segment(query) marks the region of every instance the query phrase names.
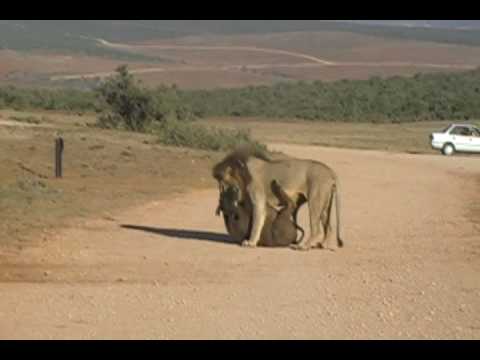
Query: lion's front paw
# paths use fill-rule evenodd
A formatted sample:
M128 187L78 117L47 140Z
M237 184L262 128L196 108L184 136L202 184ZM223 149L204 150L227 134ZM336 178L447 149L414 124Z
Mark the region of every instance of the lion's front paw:
M248 247L252 248L257 246L256 245L255 243L248 240L244 240L241 245L243 246L241 247Z

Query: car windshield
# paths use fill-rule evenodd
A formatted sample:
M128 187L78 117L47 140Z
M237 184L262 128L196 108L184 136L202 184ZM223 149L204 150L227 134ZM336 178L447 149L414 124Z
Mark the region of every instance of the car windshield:
M440 133L444 133L448 131L448 129L450 129L452 125L451 124L447 126L447 127L440 131Z

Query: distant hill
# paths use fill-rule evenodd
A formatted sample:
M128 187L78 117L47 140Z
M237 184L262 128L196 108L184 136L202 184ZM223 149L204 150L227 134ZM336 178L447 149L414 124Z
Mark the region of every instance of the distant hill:
M43 50L56 51L64 51L83 54L109 57L122 60L157 61L162 61L162 59L99 46L94 37L112 37L114 33L116 37L120 39L130 40L129 36L131 33L134 39L143 39L150 36L148 32L143 29L138 32L133 31L129 24L123 24L120 26L116 26L109 21L87 20L6 20L0 20L0 50L7 49L21 51Z
M145 60L162 60L160 59L150 59L121 50L107 49L98 45L94 38L98 38L120 42L131 42L190 35L213 34L229 35L234 34L306 31L343 31L389 38L395 38L480 46L480 26L476 20L396 20L390 21L372 20L347 22L316 20L0 20L0 48L19 50L62 50L122 58ZM420 27L390 26L405 23L412 22L419 25L423 22L428 22L432 28ZM466 26L474 29L467 31L457 29Z
M395 26L418 27L441 28L447 29L462 30L476 30L480 29L480 20L347 20L349 21L344 20L345 22L349 22L358 24L371 25L384 25Z

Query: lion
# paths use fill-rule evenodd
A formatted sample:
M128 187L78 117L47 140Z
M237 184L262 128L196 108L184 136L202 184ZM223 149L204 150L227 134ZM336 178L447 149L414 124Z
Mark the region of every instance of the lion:
M297 230L301 232L301 239L303 239L304 231L296 222L293 218L294 211L296 210L296 205L285 193L275 180L271 184L273 192L280 202L281 209L278 210L268 204L267 209L267 215L258 245L269 247L285 247L297 242ZM252 208L250 200L243 203L239 203L239 188L232 186L220 193L219 205L216 212L217 215L223 212L224 221L228 232L234 241L239 243L250 236L252 215Z
M271 188L272 181L276 180L285 193L297 206L293 215L295 223L298 209L304 203L308 203L310 226L310 236L291 246L299 250L306 250L316 246L323 247L325 242L331 237L332 231L331 223L333 203L335 198L337 247L343 247L344 243L340 233L340 207L339 184L336 174L329 166L317 161L290 158L278 159L273 159L266 154L251 147L243 147L234 151L213 167L212 174L219 184L221 190L229 186L237 187L239 191L239 201L244 203L247 198L252 204L252 225L250 238L242 242L242 246L256 247L260 240L268 212L268 206L275 206L277 198ZM323 239L319 238L321 230L323 230Z

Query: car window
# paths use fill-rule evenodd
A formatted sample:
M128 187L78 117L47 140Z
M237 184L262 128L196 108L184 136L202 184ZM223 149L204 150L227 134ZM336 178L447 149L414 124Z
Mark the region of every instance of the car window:
M472 130L473 136L478 137L480 137L480 130L476 128L473 128Z
M457 126L453 128L450 133L453 135L470 136L471 136L472 132L469 128L462 126Z
M446 133L451 127L451 125L448 125L447 127L440 131L440 133Z

